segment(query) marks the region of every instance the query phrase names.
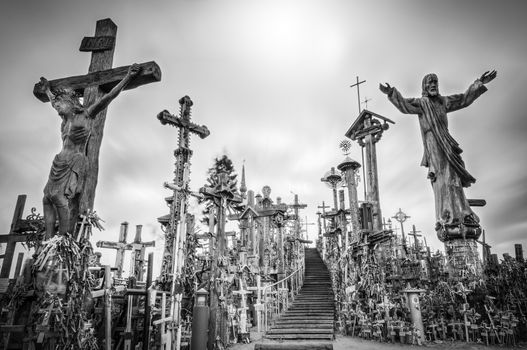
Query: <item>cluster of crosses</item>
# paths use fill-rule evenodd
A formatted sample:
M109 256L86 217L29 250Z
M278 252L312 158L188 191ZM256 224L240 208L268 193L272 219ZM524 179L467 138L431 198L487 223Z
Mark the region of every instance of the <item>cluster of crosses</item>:
M22 220L26 196L19 196L9 234L0 236L7 247L2 253L3 262L0 282L2 345L13 349L39 346L50 348L158 349L209 349L239 341L249 341L251 327L261 329L287 307L288 302L301 286L304 244L298 210L305 208L296 195L292 204L283 203L279 197L274 201L270 198L271 188L266 185L257 196L245 186L245 168L242 169L242 183L239 191L227 174L219 173L211 184L194 192L189 188L191 150L188 143L192 133L204 138L211 134L207 128L190 121L192 101L188 96L181 98L179 116L165 110L156 115L161 124L177 127L178 133L174 179L164 184L173 194L165 199L170 213L158 219L165 234L161 273L157 280L153 278L153 252L146 252L157 244L153 241L142 242L142 225L137 225L133 241L128 240L128 222L122 222L117 241L97 241L95 252L89 239L93 228L101 228L100 219L93 210L99 158L107 106L121 91L161 80L161 70L154 61L111 69L117 26L109 19L97 21L95 36L83 38L80 50L93 53L88 74L48 81L43 78L34 86L34 95L43 102L50 102L63 118L62 132L64 148L54 159L44 199L44 218L32 210L32 215ZM189 196L197 197L208 205L208 233L197 233L193 215L188 213ZM33 258L24 260L24 252L18 255L13 279L10 274L17 243L24 243L34 250ZM102 251L115 250L115 264L101 264ZM83 105L71 110L64 106L66 97L73 101L83 96ZM239 230L227 232L225 228L227 220L238 222ZM68 182L64 184L60 175L66 164Z

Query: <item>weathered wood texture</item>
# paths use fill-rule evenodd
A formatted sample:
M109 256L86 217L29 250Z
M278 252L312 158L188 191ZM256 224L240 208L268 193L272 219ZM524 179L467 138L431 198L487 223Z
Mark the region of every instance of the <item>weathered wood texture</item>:
M0 235L0 243L7 243L5 251L2 257L3 261L2 267L0 271L0 278L8 278L11 270L12 263L14 259L14 255L17 242L25 242L27 238L27 235L14 233L17 223L22 217L27 197L26 195L18 195L17 201L14 212L9 234L7 235Z
M88 209L92 210L94 205L95 191L97 185L99 164L99 153L102 140L107 109L103 109L96 117L93 121L90 139L87 146L88 166L88 172L83 191L78 202L73 204L77 206L76 210L72 210L72 217L76 219L75 215L86 212ZM114 47L110 50L92 52L91 62L88 73L93 73L99 71L103 71L111 68L113 63ZM97 21L96 25L95 36L105 36L116 37L117 27L109 18ZM84 105L89 106L102 97L104 93L98 86L90 86L85 89L84 94Z
M75 90L79 96L84 96L86 87L99 87L102 92L108 92L126 76L129 66L116 67L117 68L94 72L86 75L82 75L52 80L50 82L51 89L62 88L69 88ZM154 61L139 64L140 72L133 79L123 90L129 90L148 83L157 82L161 80L161 72L160 68ZM33 93L37 98L43 102L50 102L40 83L34 85Z

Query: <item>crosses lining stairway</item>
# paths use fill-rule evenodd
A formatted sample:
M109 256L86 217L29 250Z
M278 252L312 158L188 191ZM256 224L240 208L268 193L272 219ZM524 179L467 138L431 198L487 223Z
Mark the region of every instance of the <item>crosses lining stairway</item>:
M298 294L291 306L276 322L266 334L266 338L271 339L296 340L333 340L334 328L334 296L331 285L331 281L329 271L317 252L316 248L305 248L305 273L304 284Z

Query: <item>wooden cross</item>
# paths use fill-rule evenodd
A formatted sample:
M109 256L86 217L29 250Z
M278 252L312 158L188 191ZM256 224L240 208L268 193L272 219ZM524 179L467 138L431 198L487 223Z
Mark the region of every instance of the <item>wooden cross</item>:
M115 266L117 269L116 278L122 278L123 266L124 256L126 250L131 250L131 247L128 246L126 241L128 232L128 222L122 222L119 235L119 242L102 241L98 241L95 245L99 248L114 249L118 252L116 252Z
M362 103L365 104L365 109L367 109L367 103L372 100L370 99L369 99L366 97Z
M356 83L351 85L350 86L350 87L354 87L357 86L357 92L358 102L359 114L361 113L361 109L360 94L360 84L364 83L367 81L365 80L359 82L359 78L360 77L356 76Z
M246 290L244 290L242 284L242 280L240 280L240 287L238 291L231 292L235 295L240 295L241 299L240 306L241 307L237 309L240 313L239 330L239 332L243 334L247 333L247 314L246 312L248 309L246 301L246 295L252 293L252 291Z
M184 250L187 233L187 208L188 186L190 179L190 159L192 152L189 147L191 133L197 134L202 139L207 137L210 133L206 126L200 126L190 121L192 102L189 96L184 96L179 100L180 108L180 116L171 115L166 109L156 115L162 125L170 125L178 128L179 133L178 140L178 147L174 153L176 160L174 182L171 186L173 194L170 204L170 221L166 231L165 244L161 274L165 276L171 276L170 314L177 330L175 334L171 334L175 347L179 349L181 337L181 319L180 315L182 292L176 292L176 281L181 275L184 262Z
M18 221L22 219L24 209L27 196L25 195L19 195L16 204L9 233L6 235L0 235L0 244L6 244L5 251L0 257L3 261L0 272L0 280L9 279L9 277L17 243L21 243L26 242L27 238L26 234L14 232ZM17 263L16 271L20 271L19 263L21 264L19 256ZM15 278L19 276L15 276Z
M322 206L317 206L317 208L322 209L322 214L323 222L324 234L327 230L326 223L326 211L324 210L331 208L328 206L326 206L324 200L322 203Z
M417 233L419 233L422 231L416 231L415 226L416 225L412 225L412 231L407 235L415 237L414 238L414 246L417 250L418 244L417 237L421 237L422 235Z
M170 220L167 233L162 266L161 273L163 275L174 273L173 268L169 264L175 267L175 262L177 251L176 246L183 237L177 238L178 229L177 225L180 223L179 231L184 232L185 228L184 221L186 217L186 203L189 178L189 171L190 159L192 152L189 147L191 133L197 134L202 140L211 134L206 126L200 126L191 122L190 119L193 102L189 96L184 96L179 100L180 108L180 116L171 115L166 109L161 112L156 116L162 125L168 125L176 127L179 131L178 142L178 147L174 153L176 160L176 165L174 183L170 185L173 190L173 196L170 202ZM164 258L169 256L169 260Z
M133 269L132 271L135 277L136 281L143 281L144 271L145 251L147 247L155 247L155 241L143 242L141 240L142 229L142 225L136 225L136 234L134 240L135 241L128 246L132 246L132 263Z
M400 207L399 210L392 218L396 219L400 224L401 226L402 236L403 246L407 247L406 246L406 239L404 230L404 226L403 224L410 216L407 215L403 212L402 211Z
M94 37L84 37L79 51L92 52L91 60L87 75L50 80L50 85L52 90L59 87L68 87L73 89L84 98L84 106L88 107L94 103L121 81L128 71L129 66L119 67L112 70L113 57L117 27L110 18L97 21ZM99 164L99 154L106 115L106 108L99 113L92 122L90 137L87 144L88 169L83 191L79 199L78 208L74 207L72 218L93 209ZM131 89L148 83L160 81L161 77L161 70L154 61L140 64L140 72L124 89ZM41 84L37 82L32 93L40 100L44 102L49 101Z

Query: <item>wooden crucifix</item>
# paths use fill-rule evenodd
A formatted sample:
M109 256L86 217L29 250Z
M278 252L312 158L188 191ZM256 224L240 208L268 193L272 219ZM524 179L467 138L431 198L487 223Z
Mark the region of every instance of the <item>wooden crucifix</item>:
M80 51L92 52L88 74L48 81L42 78L35 86L33 92L37 98L44 102L50 101L63 120L61 127L63 149L54 159L48 182L45 189L44 206L44 215L46 223L46 234L47 238L55 234L55 218L58 213L59 233L73 233L79 214L84 214L93 209L98 175L99 155L106 115L106 106L124 89L129 89L153 82L161 81L161 72L159 67L154 61L136 65L120 67L112 69L113 57L117 27L109 18L97 21L94 37L85 37L81 44ZM83 96L83 105L78 99Z

